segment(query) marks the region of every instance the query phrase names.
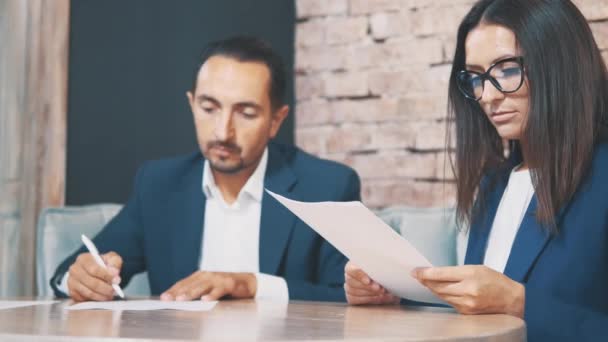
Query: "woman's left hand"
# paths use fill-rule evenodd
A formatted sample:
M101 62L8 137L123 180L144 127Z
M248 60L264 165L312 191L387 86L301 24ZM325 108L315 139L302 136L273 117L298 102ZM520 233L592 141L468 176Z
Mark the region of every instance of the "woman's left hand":
M459 312L463 314L507 314L523 318L525 299L525 289L523 285L494 270L482 265L466 265L464 266L421 268L413 270L412 276L438 296L454 307Z

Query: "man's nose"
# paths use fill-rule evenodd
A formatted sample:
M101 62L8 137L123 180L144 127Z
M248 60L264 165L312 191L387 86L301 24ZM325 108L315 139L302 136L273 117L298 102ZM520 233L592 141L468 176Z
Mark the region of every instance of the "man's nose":
M231 113L222 112L216 119L214 132L216 139L222 141L226 141L231 139L234 135L234 129L232 117Z

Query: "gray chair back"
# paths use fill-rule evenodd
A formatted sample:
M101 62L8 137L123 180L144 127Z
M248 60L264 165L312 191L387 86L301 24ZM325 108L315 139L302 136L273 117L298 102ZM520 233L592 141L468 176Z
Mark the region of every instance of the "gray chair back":
M379 217L416 247L434 266L448 266L462 264L466 247L466 238L458 229L455 219L455 212L454 208L445 208L441 207L433 208L419 208L403 206L394 206L375 212Z
M53 296L53 292L50 286L50 279L60 263L82 245L79 235L84 234L92 238L119 212L122 206L115 204L98 204L94 205L57 208L47 208L42 211L39 218L37 230L37 263L36 267L37 277L37 290L39 296ZM146 296L150 294L147 272L135 276L124 290L126 295L137 296Z

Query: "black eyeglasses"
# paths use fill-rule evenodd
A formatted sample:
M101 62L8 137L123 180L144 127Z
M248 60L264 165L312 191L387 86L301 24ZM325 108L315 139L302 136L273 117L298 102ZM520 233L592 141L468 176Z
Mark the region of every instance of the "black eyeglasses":
M495 88L504 93L512 93L517 91L522 86L524 79L523 57L512 57L500 60L490 66L485 73L467 70L463 70L458 73L456 78L458 87L465 97L479 102L482 97L485 81L489 80Z

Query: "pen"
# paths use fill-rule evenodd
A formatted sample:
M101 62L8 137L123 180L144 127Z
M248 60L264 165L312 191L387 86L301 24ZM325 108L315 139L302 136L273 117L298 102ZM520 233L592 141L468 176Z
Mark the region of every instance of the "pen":
M81 239L87 249L91 254L98 265L102 266L104 269L108 269L104 262L100 256L98 251L97 249L91 240L83 234L82 233L81 238ZM124 299L125 296L121 288L120 288L118 284L112 284L112 286L115 291L118 295L120 297Z

